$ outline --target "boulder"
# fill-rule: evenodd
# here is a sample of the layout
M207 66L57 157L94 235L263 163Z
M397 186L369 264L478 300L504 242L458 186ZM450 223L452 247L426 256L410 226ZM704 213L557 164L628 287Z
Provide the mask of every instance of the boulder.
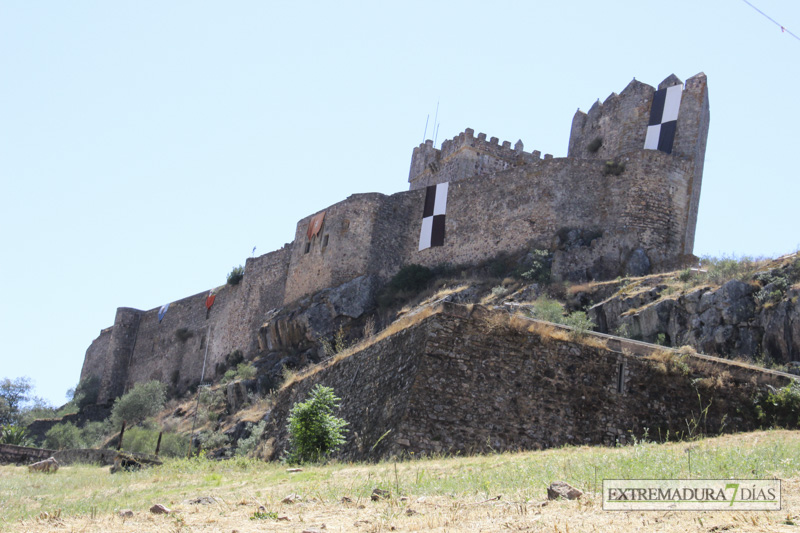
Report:
M29 472L40 472L47 473L56 472L59 467L59 463L53 456L47 459L42 461L36 462L28 466Z
M550 484L547 491L549 500L553 500L561 498L571 500L580 498L584 493L578 489L573 487L567 483L562 481L557 481Z
M162 504L155 504L150 508L150 512L154 514L170 514L171 510Z

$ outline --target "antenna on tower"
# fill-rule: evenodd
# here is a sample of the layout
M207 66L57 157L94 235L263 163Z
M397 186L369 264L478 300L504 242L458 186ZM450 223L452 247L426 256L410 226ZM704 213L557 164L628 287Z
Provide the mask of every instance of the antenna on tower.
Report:
M436 139L438 132L438 124L437 122L438 118L439 102L437 99L437 105L434 122L434 142L433 146L435 149L436 143Z

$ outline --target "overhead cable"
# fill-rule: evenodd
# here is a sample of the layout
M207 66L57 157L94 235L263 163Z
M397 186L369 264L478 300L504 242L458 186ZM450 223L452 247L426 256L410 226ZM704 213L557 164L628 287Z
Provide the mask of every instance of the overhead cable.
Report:
M787 33L799 41L800 41L800 38L789 30L787 28L770 17L747 0L743 0L744 2L766 18L775 24L780 27L780 28L783 33Z

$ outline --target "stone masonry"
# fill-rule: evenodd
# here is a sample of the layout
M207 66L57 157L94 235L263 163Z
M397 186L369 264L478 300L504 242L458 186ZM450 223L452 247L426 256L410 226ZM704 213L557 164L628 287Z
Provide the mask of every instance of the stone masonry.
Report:
M791 376L711 357L693 356L685 358L685 371L669 365L671 355L663 359L646 357L656 352L652 346L641 346L643 355L636 354L636 343L592 334L575 339L528 331L532 322L478 306L444 303L426 318L335 363L325 366L281 390L269 415L265 433L266 459L278 459L287 447L286 419L293 403L303 400L316 384L332 387L342 400L337 415L349 421L347 441L339 457L345 460L376 460L394 456L416 456L437 453L464 454L573 445L625 443L648 434L653 438L687 435L687 421L709 433L747 431L760 426L752 397L769 386L779 387L791 382ZM698 396L703 407L709 406L705 415L700 414Z
M326 208L320 231L310 239L306 234L314 213L298 222L294 240L279 250L247 260L241 284L217 288L214 306L207 312L204 304L208 290L172 303L164 319L158 322L158 310L118 309L113 326L103 330L87 351L80 379L95 376L101 380L100 403L108 403L141 380L159 379L181 392L211 376L207 372L235 349L252 358L259 350L258 332L269 312L327 288L337 287L363 275L385 282L404 265L474 264L503 254L541 248L554 252L553 277L577 281L612 278L626 274L641 274L678 265L692 253L709 117L706 77L701 73L685 82L672 154L642 148L655 88L634 80L621 92L593 105L587 113L577 112L572 123L568 157L559 158L523 150L523 142L501 142L469 128L437 149L429 140L413 150L408 191L394 194L357 194ZM426 186L449 182L444 245L418 250ZM662 82L661 88L682 83L673 74ZM611 162L618 172L608 171Z

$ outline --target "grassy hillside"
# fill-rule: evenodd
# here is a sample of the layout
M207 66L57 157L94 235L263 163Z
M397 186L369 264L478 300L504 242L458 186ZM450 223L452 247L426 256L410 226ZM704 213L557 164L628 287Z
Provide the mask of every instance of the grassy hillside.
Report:
M467 457L444 457L396 463L330 465L305 467L299 472L288 472L286 466L245 459L212 462L205 459L168 460L163 467L112 475L104 468L89 466L64 467L54 474L31 474L24 467L0 466L0 531L314 531L619 531L635 529L646 531L798 531L800 522L800 439L796 432L780 430L727 436L689 442L662 444L643 442L620 448L585 447ZM604 512L598 492L603 478L690 478L783 478L783 510L779 512ZM546 486L557 479L566 481L587 492L581 500L546 503ZM158 502L174 511L169 515L153 515L147 510ZM392 496L375 502L369 498L374 488L388 490ZM117 515L121 509L132 509L134 516L124 519Z

